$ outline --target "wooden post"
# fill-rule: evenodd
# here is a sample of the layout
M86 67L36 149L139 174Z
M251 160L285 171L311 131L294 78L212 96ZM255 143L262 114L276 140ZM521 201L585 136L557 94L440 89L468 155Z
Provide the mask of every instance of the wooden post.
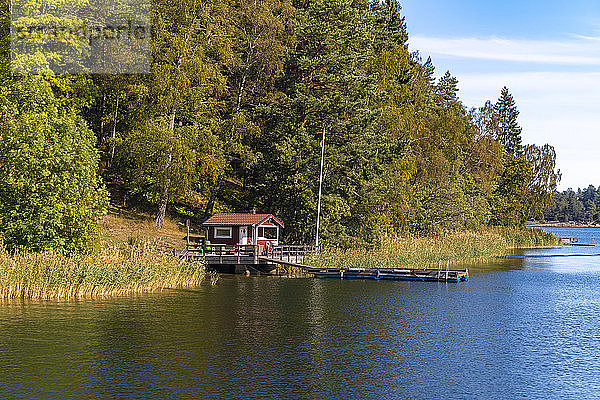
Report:
M188 218L186 221L187 236L186 234L187 245L189 248L190 242L190 221Z
M255 264L256 266L259 262L258 256L259 257L258 253L259 249L259 245L253 245L254 265Z

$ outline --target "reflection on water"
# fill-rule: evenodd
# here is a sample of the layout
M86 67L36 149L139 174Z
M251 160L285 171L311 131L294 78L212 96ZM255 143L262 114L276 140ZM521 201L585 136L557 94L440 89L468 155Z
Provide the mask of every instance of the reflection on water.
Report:
M469 398L498 399L531 398L600 398L600 343L597 331L600 312L600 260L594 257L500 260L494 265L471 268L471 282L462 284L225 277L215 287L208 286L192 291L172 291L153 295L96 301L32 303L12 302L0 303L0 391L4 398L84 399L109 398L162 398L338 399ZM531 251L527 254L554 254L597 250L569 248ZM564 236L596 235L600 239L599 229Z

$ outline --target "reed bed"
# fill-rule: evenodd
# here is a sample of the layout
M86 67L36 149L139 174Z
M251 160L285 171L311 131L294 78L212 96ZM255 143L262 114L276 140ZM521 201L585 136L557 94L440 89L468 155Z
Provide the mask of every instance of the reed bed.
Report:
M364 249L329 249L311 257L308 263L313 266L327 268L367 268L382 269L407 267L412 268L419 268L436 267L440 261L449 262L453 264L479 264L491 261L494 257L508 254L513 249L522 248L548 247L557 245L557 238L543 231L529 229L488 228L477 231L454 232L432 237L387 237L382 239L380 244L377 248L368 250Z
M96 254L68 256L52 251L37 253L9 253L0 245L0 299L16 298L42 300L84 298L90 298L150 292L166 289L198 286L208 277L212 283L215 279L211 275L206 273L205 266L198 262L180 261L164 252L158 244L149 241L132 245L122 244L105 246Z

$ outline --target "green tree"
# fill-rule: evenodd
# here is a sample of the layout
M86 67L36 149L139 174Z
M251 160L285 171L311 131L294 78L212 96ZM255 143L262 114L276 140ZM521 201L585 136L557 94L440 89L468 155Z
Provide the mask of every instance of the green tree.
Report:
M141 77L134 87L137 97L135 104L138 121L121 143L121 164L117 167L123 175L136 178L127 182L130 191L134 193L144 192L144 198L157 205L155 224L162 226L170 202L177 197L185 197L189 192L189 185L176 184L196 177L199 170L210 170L197 163L206 161L201 155L216 153L203 148L195 149L199 142L212 145L214 135L221 127L220 107L221 97L225 91L225 78L221 72L222 64L230 55L227 27L224 22L228 11L226 3L216 1L208 4L195 0L155 1L152 12L153 30L152 51L153 59L152 74ZM127 171L128 167L138 168L136 171ZM131 162L127 163L127 157L131 157Z
M227 78L229 92L225 99L227 106L223 112L223 122L220 134L224 150L224 163L217 180L211 188L205 211L206 216L211 214L227 182L232 189L226 194L237 199L235 206L247 209L254 205L255 199L251 194L243 193L247 186L251 184L254 166L262 160L263 150L267 155L272 149L270 144L265 148L261 146L261 139L264 129L258 110L273 103L279 94L275 84L277 79L282 75L286 49L291 37L290 24L293 9L289 1L271 1L237 0L232 2L228 20L231 26L231 58L224 66L224 73Z
M273 124L265 138L275 150L258 172L264 177L266 193L278 195L263 198L265 207L279 213L287 222L291 230L299 232L305 242L313 237L316 212L321 133L325 128L327 136L322 234L324 238L334 238L339 243L352 243L361 240L364 214L356 209L364 195L369 181L378 173L376 149L383 144L384 139L376 135L373 126L378 114L370 105L376 91L375 78L367 72L373 52L370 8L366 1L336 0L332 1L318 0L297 8L295 28L295 46L287 61L285 74L281 81L285 98L278 107L270 109L266 124Z
M62 31L62 27L73 31L83 24L84 20L78 15L86 2L82 0L53 0L40 2L29 0L16 0L11 2L11 27L14 31L11 42L12 48L12 55L11 66L14 73L21 74L43 74L63 72L72 68L83 69L82 60L83 56L89 49L89 42L75 35L70 34L68 30Z
M93 249L99 239L98 218L104 211L107 204L107 195L96 173L99 158L93 133L88 129L85 122L72 108L63 106L55 97L49 84L41 76L5 82L3 86L4 92L0 102L2 121L0 125L0 230L9 249L27 249L31 250L58 249L69 253Z
M445 102L449 102L458 101L458 81L455 77L451 75L450 71L447 71L444 76L440 78L435 90L436 94L442 98Z
M497 182L497 188L495 189L491 203L492 209L492 216L490 222L494 225L517 227L523 227L529 216L529 210L524 201L528 196L527 187L531 179L532 172L531 166L524 157L507 154L503 160L503 171Z
M553 146L547 144L543 146L528 145L524 147L524 155L532 170L531 177L527 186L527 196L524 202L527 209L528 218L539 218L542 212L550 203L556 190L561 178L560 171L556 171L556 152Z
M496 138L505 148L508 153L514 155L522 154L522 136L521 138L522 129L518 123L518 117L520 113L517 108L515 101L512 95L506 86L501 90L501 96L493 107L497 116L498 126L498 135Z

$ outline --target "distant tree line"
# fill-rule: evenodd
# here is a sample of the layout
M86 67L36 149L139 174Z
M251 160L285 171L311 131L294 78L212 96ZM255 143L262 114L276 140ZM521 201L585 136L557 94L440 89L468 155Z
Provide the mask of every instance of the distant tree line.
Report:
M6 71L1 79L0 174L0 229L11 247L87 248L89 241L81 239L93 231L85 225L105 210L105 185L116 203L153 210L160 227L167 213L199 222L215 211L246 211L253 208L274 213L286 223L286 240L306 243L314 238L322 131L326 131L322 237L330 243L346 246L376 242L382 234L423 234L488 225L523 226L527 220L539 215L551 201L561 175L555 171L555 153L552 146L523 145L517 104L507 88L501 90L498 101L468 110L458 98L458 80L448 72L436 80L433 62L408 51L406 25L398 0L357 0L155 0L152 5L152 73L120 75L62 75L51 72L73 61L69 57L36 55L17 64L39 67L38 76L17 76ZM60 171L58 178L75 182L69 193L64 186L43 186L47 192L39 192L37 186ZM20 7L22 19L45 18L39 7ZM57 201L32 205L25 199L47 196ZM84 3L73 1L72 15L85 15ZM81 142L77 157L68 152L67 142ZM10 155L26 151L31 153L18 165ZM90 168L98 169L102 182L89 174ZM54 141L59 132L65 145ZM124 51L123 62L133 54ZM47 160L35 166L34 158ZM86 50L74 45L73 53ZM58 237L72 238L62 244ZM8 55L8 40L2 42Z
M592 184L588 188L576 190L570 189L565 191L556 193L553 198L553 202L543 211L543 220L548 221L587 223L600 223L600 188L595 188Z

